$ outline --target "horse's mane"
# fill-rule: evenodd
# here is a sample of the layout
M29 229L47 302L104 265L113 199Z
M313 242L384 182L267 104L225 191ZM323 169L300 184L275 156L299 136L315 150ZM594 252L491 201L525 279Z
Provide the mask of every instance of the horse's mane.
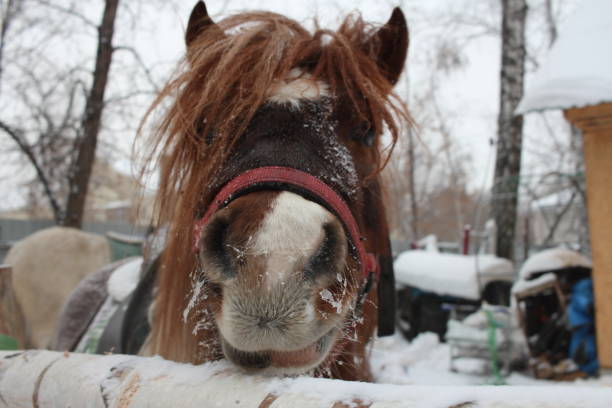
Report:
M358 16L349 16L336 31L317 29L312 34L295 21L275 13L253 12L231 16L208 28L190 43L186 55L173 79L168 82L150 108L141 126L168 100L170 105L155 127L148 163L154 163L156 153L163 156L157 200L159 223L172 225L158 283L164 289L159 291L151 340L151 351L172 359L188 361L193 358L193 350L183 345L197 342L190 328L183 324L179 317L190 289L188 276L196 269L195 258L191 252L191 228L195 215L213 197L207 187L257 110L269 97L268 92L276 82L283 79L296 67L327 83L331 94L346 97L360 121L368 121L376 131L375 149L371 149L376 173L384 167L400 132L400 124L410 121L405 105L392 92L392 85L375 62L381 43L366 47L376 27L366 23ZM385 128L391 136L391 148L385 158L380 151L380 136Z

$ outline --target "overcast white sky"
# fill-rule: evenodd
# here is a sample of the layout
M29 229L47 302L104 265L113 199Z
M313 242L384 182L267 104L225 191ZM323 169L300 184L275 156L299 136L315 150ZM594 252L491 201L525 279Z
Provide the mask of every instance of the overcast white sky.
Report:
M488 170L493 164L492 149L488 139L494 136L496 124L499 65L499 45L496 37L484 36L478 40L470 41L462 51L469 66L448 76L442 86L441 103L449 116L449 122L462 148L472 153L474 159L473 166L477 179L471 187L476 188L488 183L491 176ZM407 18L411 36L408 66L411 90L417 91L431 69L427 64L428 50L434 38L446 28L430 24L440 12L455 9L458 13L467 3L475 4L474 0L388 1L354 1L340 0L332 1L231 0L224 2L208 2L207 6L213 17L246 9L262 9L276 12L289 16L308 25L314 16L325 26L336 26L349 11L359 11L366 20L382 24L386 22L395 6L401 5ZM155 32L144 33L138 40L150 61L175 61L183 52L183 32L193 1L182 1L158 17ZM480 3L490 2L485 0Z
M466 25L448 25L441 16L450 14L465 15L466 20L495 25L499 18L495 0L391 0L387 1L357 0L302 0L298 1L276 0L227 0L207 3L210 14L218 18L225 14L248 9L261 9L282 13L308 25L314 16L325 26L336 26L349 11L359 11L366 20L382 24L388 19L394 7L401 6L407 18L411 36L408 66L411 92L419 93L431 70L430 59L431 48L436 38L444 35L452 40L455 36L457 44L461 46L460 54L466 62L465 66L444 77L440 86L439 100L459 149L471 154L473 160L470 165L472 172L471 189L488 187L492 181L495 152L495 146L489 142L496 136L498 105L500 54L500 40L496 35L482 35L483 28ZM165 60L174 61L183 53L183 30L194 0L183 0L157 17L157 31L138 39L153 61ZM536 167L540 156L528 152L539 152L542 146L542 120L536 115L527 115L525 123L525 168ZM546 48L537 43L546 41L542 35L541 19L532 18L528 26L530 38L536 44L531 48L540 59ZM562 22L578 1L566 0L556 9ZM534 14L541 10L544 1L532 0L528 2ZM528 80L535 67L533 63L528 63ZM435 144L439 141L426 139L422 142Z
M493 35L480 35L478 28L447 24L438 16L452 12L494 23L499 17L495 13L496 0L405 0L401 1L333 0L291 0L227 0L206 2L212 17L246 9L262 9L285 14L307 24L315 16L324 26L335 26L346 13L353 10L359 11L366 20L384 24L394 7L401 4L408 21L411 34L408 68L411 92L417 92L425 86L430 70L430 53L434 39L444 34L451 39L455 37L466 66L444 77L440 87L439 100L458 147L472 156L470 188L481 188L491 184L494 161L494 147L488 142L495 138L498 104L500 47L498 38ZM146 64L156 67L152 71L160 78L167 74L184 51L183 38L184 27L195 0L182 0L174 2L151 0L150 4L135 9L140 16L135 30L119 29L115 42L130 42L139 50ZM22 201L16 190L18 177L8 177L15 169L5 166L0 168L0 187L9 193L0 208L16 207ZM541 142L539 119L526 117L526 151L537 150ZM579 0L565 0L561 20L565 18ZM129 152L132 138L128 135L118 141L124 151ZM99 21L101 10L91 6L88 11L92 20ZM128 160L118 160L117 164L123 171L131 171ZM543 0L530 0L531 8L540 8ZM525 165L530 166L531 157L526 157ZM426 144L436 140L424 140ZM533 63L528 67L533 70Z

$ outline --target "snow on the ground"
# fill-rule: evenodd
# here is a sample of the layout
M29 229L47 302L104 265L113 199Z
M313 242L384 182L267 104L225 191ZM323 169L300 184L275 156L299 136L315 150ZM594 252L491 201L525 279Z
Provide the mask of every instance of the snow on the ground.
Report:
M489 373L486 361L473 359L456 362L459 372L450 372L450 350L448 344L439 342L437 334L431 333L422 333L411 342L406 341L401 334L397 333L393 336L376 339L371 350L371 366L376 383L437 386L444 385L489 385L493 383L493 375ZM578 380L572 383L538 380L525 373L512 372L509 376L504 378L507 385L520 386L554 386L570 384L580 386L612 386L612 377L604 377L596 379Z
M467 360L457 365L461 371L457 373L450 371L450 349L448 344L440 342L437 335L433 333L423 333L418 336L410 343L397 332L394 336L376 339L371 353L371 365L376 383L423 385L483 385L492 383L492 375L478 375L486 372L486 362L474 359ZM523 375L513 373L507 382L514 385L538 384L543 381L533 380Z
M499 280L511 282L513 278L513 266L510 261L490 255L483 255L469 256L417 250L412 250L400 254L394 264L396 280L398 284L413 286L423 290L443 295L449 295L468 299L477 300L481 298L481 291L489 282Z
M610 50L610 38L612 38L612 0L584 0L582 6L578 8L575 14L569 18L566 25L561 27L558 38L550 51L546 61L534 76L532 80L527 83L525 95L517 109L517 114L546 109L563 109L593 105L605 102L612 102L612 54Z

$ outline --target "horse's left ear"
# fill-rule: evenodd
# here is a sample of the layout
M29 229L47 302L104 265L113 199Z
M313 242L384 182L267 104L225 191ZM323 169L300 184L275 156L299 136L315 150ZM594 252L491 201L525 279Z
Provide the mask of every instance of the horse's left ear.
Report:
M404 67L409 43L409 37L407 25L405 17L400 8L396 7L393 11L389 21L374 34L368 41L366 45L366 50L373 51L378 65L385 76L393 85L397 82Z
M208 14L206 6L204 2L200 0L195 5L190 15L185 35L185 40L187 48L189 48L190 44L201 34L208 28L215 25L215 24Z

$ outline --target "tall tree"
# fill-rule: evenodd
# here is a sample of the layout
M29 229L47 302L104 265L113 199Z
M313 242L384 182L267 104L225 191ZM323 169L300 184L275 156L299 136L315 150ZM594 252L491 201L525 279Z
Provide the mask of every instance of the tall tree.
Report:
M96 24L78 10L75 2L65 5L45 0L10 0L2 10L2 28L0 35L0 73L4 74L5 68L9 67L14 79L0 77L6 85L10 85L10 92L2 92L3 105L14 109L4 109L0 115L0 130L14 141L19 151L35 170L36 179L50 204L56 224L81 228L90 178L95 159L103 112L109 101L104 99L114 52L119 48L112 46L119 0L105 0L101 22ZM64 21L60 22L58 16L79 24L87 30L95 31L97 47L93 72L85 66L90 62L77 52L57 60L50 59L40 51L47 45L36 43L33 39L42 38L46 41L57 40L56 44L67 39L66 46L70 44L70 30L80 30ZM4 50L10 42L12 53L11 58L4 58ZM9 25L17 25L16 31L9 39ZM40 9L48 10L48 14L30 16ZM16 107L11 107L11 100Z
M22 0L7 0L5 5L5 2L0 3L0 16L1 20L0 35L0 79L3 72L3 60L6 38L7 32L9 28L13 22L15 16L19 14L22 4Z
M104 96L107 85L109 72L112 60L113 50L112 42L117 11L119 0L106 0L101 24L98 28L98 41L95 67L92 85L88 95L82 122L82 134L77 143L77 156L70 170L69 177L71 187L69 191L66 207L66 213L62 225L80 228L82 223L89 183L94 161L101 119L104 107Z
M498 119L498 127L497 150L491 206L492 217L497 225L497 255L504 258L513 259L515 255L513 249L516 226L519 179L520 174L523 120L522 116L515 116L514 112L523 95L523 85L526 50L525 45L525 26L527 11L526 0L502 0L502 36L500 105Z

